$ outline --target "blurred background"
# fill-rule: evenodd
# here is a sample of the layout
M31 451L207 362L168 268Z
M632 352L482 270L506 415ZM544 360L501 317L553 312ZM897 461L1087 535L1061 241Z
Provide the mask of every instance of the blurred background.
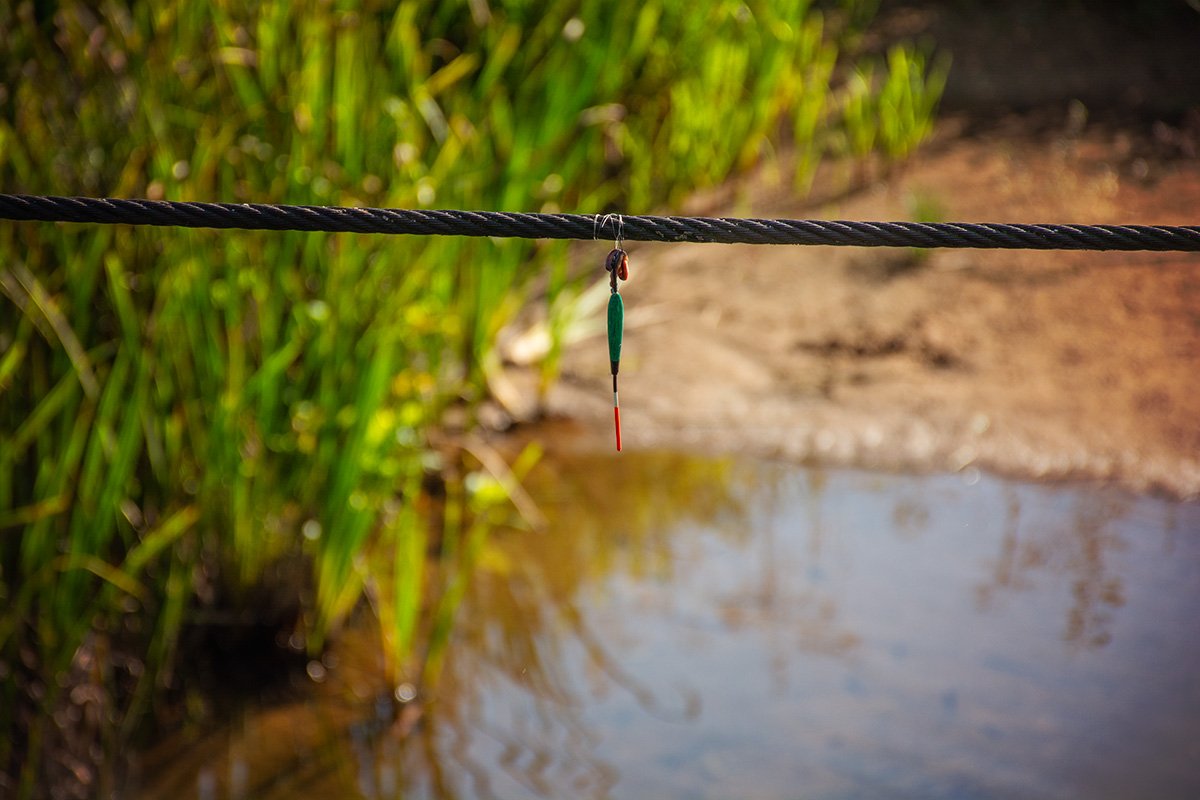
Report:
M1200 473L1195 358L1200 352L1200 285L1194 257L895 252L635 246L623 391L634 454L608 454L600 244L2 223L0 243L0 797L259 797L303 787L325 797L638 795L889 796L1065 796L1131 775L1123 789L1180 797L1197 790L1198 651L1179 631L1200 607ZM1200 14L1186 2L1137 2L1102 12L1081 3L842 2L317 2L14 2L0 8L0 188L11 193L488 210L1188 224L1200 198ZM1146 746L1123 761L1119 741L1091 735L1102 724L1143 731ZM1118 708L1097 700L1151 673L1159 683ZM906 603L947 620L941 627L893 616ZM1088 479L1053 492L1029 480ZM976 631L955 649L945 630Z

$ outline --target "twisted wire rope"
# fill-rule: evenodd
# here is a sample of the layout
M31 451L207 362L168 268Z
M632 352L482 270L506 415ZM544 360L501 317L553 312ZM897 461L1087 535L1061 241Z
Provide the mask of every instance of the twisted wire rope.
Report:
M661 216L645 216L371 208L250 203L242 204L0 194L0 220L142 225L226 229L347 232L358 233L592 240L598 238L665 242L826 245L830 246L1135 251L1200 251L1200 226L925 222L885 222Z

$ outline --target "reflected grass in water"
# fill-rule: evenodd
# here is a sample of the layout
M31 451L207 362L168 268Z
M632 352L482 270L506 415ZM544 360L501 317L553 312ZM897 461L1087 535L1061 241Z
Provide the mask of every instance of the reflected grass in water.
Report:
M191 764L168 781L147 763L146 798L195 791L199 774L224 790L244 770L250 796L284 796L302 763L305 786L333 796L406 797L662 796L1191 797L1200 788L1193 743L1200 739L1200 645L1188 634L1200 605L1200 509L1086 486L1028 486L974 475L916 478L798 470L784 466L649 454L545 464L529 477L529 487L553 523L547 532L498 532L490 538L450 639L442 681L407 735L374 712L374 692L388 683L372 673L370 649L343 652L328 681L306 700L248 715L238 734L217 733L183 755Z

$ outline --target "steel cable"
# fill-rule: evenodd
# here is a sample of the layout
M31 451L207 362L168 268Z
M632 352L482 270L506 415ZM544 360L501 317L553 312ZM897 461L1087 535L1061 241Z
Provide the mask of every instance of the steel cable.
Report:
M933 222L869 222L859 221L563 214L444 210L420 210L262 204L241 204L0 194L0 219L35 221L165 226L226 229L313 231L392 234L592 240L596 238L667 242L826 245L837 246L1067 250L1105 250L1200 251L1200 226L1180 226Z

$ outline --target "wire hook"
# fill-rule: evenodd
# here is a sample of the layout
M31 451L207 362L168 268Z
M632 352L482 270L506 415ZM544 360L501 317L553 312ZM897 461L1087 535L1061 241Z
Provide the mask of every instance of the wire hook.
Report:
M602 216L598 214L594 215L593 228L593 239L598 241L600 232L608 225L612 223L615 233L615 248L621 250L624 236L624 224L623 215L611 213L607 213Z

